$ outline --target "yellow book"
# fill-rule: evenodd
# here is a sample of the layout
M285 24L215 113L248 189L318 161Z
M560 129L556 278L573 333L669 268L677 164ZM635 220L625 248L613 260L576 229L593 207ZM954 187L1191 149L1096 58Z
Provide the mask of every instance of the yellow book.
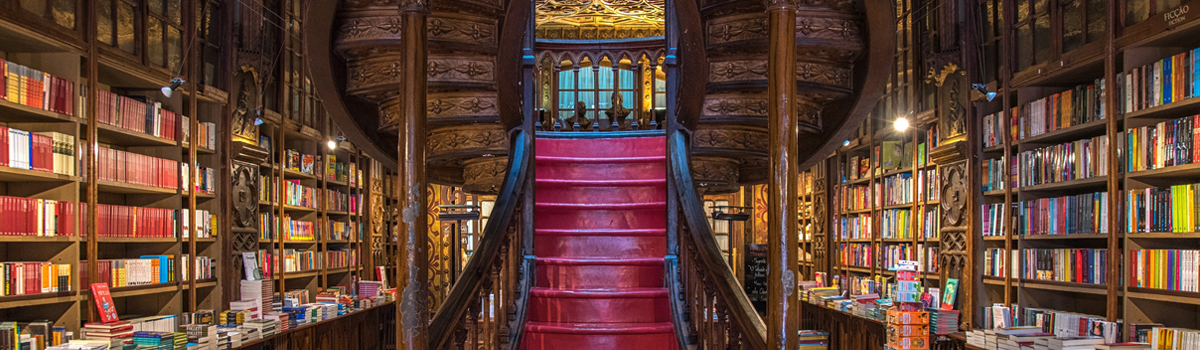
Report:
M47 263L41 263L40 265L41 275L41 292L46 293L50 291L51 285L51 264Z

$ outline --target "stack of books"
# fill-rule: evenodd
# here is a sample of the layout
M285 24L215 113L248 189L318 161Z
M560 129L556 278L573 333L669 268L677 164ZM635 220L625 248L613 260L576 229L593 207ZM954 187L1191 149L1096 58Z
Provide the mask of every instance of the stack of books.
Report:
M801 330L799 333L799 350L824 350L828 349L829 339L829 333L815 330Z
M127 339L132 340L134 334L133 325L125 321L119 321L107 323L91 323L85 324L81 331L85 339L94 340L105 340L113 342L122 342Z
M174 348L174 333L164 332L141 331L134 333L133 342L139 349L154 350L169 350Z
M247 321L242 327L254 329L262 338L270 337L278 333L278 320L266 319L255 320Z
M110 349L108 342L91 340L72 340L67 343L46 348L46 350L106 350Z
M936 335L948 335L957 331L960 313L958 310L949 310L937 308L931 308L927 310L930 314L930 318L931 332Z

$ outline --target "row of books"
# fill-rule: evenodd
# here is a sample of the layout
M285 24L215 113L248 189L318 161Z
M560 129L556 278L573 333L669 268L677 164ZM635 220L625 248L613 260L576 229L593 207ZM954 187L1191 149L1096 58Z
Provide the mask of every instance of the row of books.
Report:
M851 156L845 164L839 169L842 173L842 182L854 181L867 178L871 176L871 161L870 157L856 156Z
M866 267L874 265L873 245L866 243L841 243L841 247L839 251L839 261L842 266L851 266Z
M361 203L362 194L350 195L337 190L325 189L326 207L327 210L354 213L359 213L359 203Z
M314 155L305 154L293 149L285 149L285 157L283 166L287 169L311 175L316 175L315 172L318 156Z
M994 191L999 191L1008 188L1010 183L1015 187L1015 183L1018 179L1016 163L1010 164L1002 157L998 159L986 159L982 160L982 173L981 171L982 183L981 190L985 192ZM1006 181L1006 171L1009 175Z
M106 282L113 288L120 287L168 283L176 280L174 255L144 255L137 259L124 259L102 260L97 261L97 269L98 283ZM80 261L80 267L81 285L89 286L87 261Z
M1195 70L1196 60L1200 58L1200 49L1194 49L1155 61L1151 63L1119 74L1117 81L1123 83L1121 87L1123 104L1120 109L1126 113L1173 103L1200 95L1200 75Z
M188 254L184 254L181 258L181 267L180 276L182 281L189 281L192 276L197 280L211 279L216 277L214 271L216 265L216 260L205 256L199 256L193 261ZM193 263L188 264L189 260Z
M1188 329L1161 327L1154 327L1149 333L1149 338L1147 342L1151 349L1174 350L1184 350L1200 348L1200 331Z
M358 263L358 251L353 249L342 249L326 251L328 268L342 268L350 266L356 266Z
M276 192L276 186L270 185L273 183L271 176L263 175L259 177L261 186L259 186L259 202L262 203L272 203L270 204L278 203L278 197Z
M78 203L74 202L59 201L19 197L0 196L0 229L0 236L41 236L45 237L58 236L76 236L78 228L77 224Z
M1014 234L1023 235L1051 235L1108 233L1110 222L1108 215L1108 196L1107 192L1092 193L1059 197L1038 199L1019 203L1017 210L1017 230Z
M150 238L177 238L176 225L176 211L172 209L139 207L101 204L97 204L97 237L127 237ZM81 220L85 225L87 220L85 215ZM87 207L83 207L81 212L85 212Z
M1200 152L1192 152L1200 143L1200 127L1200 115L1161 122L1154 125L1128 129L1125 134L1127 153L1125 160L1127 171L1141 171L1195 163L1200 163Z
M900 260L910 260L922 263L918 266L919 272L937 272L937 262L938 256L936 247L927 247L923 244L914 245L910 243L905 243L901 244L890 244L885 246L880 249L880 253L884 270L890 270L896 267Z
M178 161L160 158L104 147L100 147L97 151L97 175L99 180L162 188L175 189L179 188L180 181Z
M288 215L283 216L283 236L285 240L294 241L315 241L317 238L317 227L314 223L309 221L294 220Z
M940 176L937 168L931 168L929 169L921 170L917 171L918 182L916 198L918 200L931 201L938 201L940 198Z
M883 205L887 206L907 204L912 203L914 199L913 195L914 191L914 180L911 173L903 173L883 178L882 185Z
M1018 185L1023 186L1029 186L1103 176L1108 175L1108 136L1098 136L1092 138L1079 140L1038 149L1022 152L1019 156L1021 170Z
M277 233L277 229L279 222L275 211L264 211L259 213L258 222L260 236L260 240L273 241L278 237Z
M873 238L872 231L871 218L871 214L861 214L848 217L841 217L839 225L835 226L835 237L839 237L844 240L847 239L868 239Z
M1008 205L1004 203L996 203L994 204L985 204L981 205L981 235L987 237L1002 236L1006 236L1005 230L1007 218L1007 213L1005 210Z
M913 238L912 211L908 209L891 209L880 212L881 236L884 239L908 239Z
M190 234L193 230L193 225L197 238L211 238L218 236L218 216L207 210L197 210L192 220L188 218L193 216L189 215L190 209L182 209L182 216L183 238L190 238ZM194 226L192 222L196 223Z
M326 156L326 164L325 175L327 180L346 183L351 186L355 186L359 183L358 179L361 175L357 165L353 162L338 162L336 154L330 154Z
M293 206L317 209L319 208L319 194L318 189L301 185L299 180L285 180L285 189L284 204Z
M76 85L73 81L9 61L0 59L0 71L5 72L4 79L0 79L0 98L4 98L10 102L67 115L75 115L76 95Z
M842 208L846 210L861 210L870 209L873 198L877 201L879 197L872 196L872 192L869 186L865 185L855 185L853 186L840 186L835 188L834 193L834 203L837 208Z
M1092 85L1078 85L1071 89L1056 93L1013 108L1011 115L1016 119L1011 125L1016 128L1012 135L1018 139L1036 136L1074 126L1105 119L1104 100L1104 79L1096 79ZM1004 114L990 119L1000 123ZM994 130L998 127L985 125L984 130Z
M301 272L315 270L322 267L321 256L318 252L307 250L284 249L282 253L284 272Z
M350 223L342 221L334 221L327 219L322 219L328 228L330 240L347 240L351 239L352 227Z
M1129 254L1129 271L1130 285L1136 287L1161 289L1190 292L1200 292L1200 250L1148 249L1130 249Z
M14 128L0 126L0 166L75 176L76 172L76 160L75 140L74 136L56 132L30 132Z
M928 206L923 209L923 221L918 223L919 227L918 228L921 237L927 239L940 239L941 212L941 208L937 206Z
M177 133L181 117L175 113L162 108L162 103L150 100L146 97L132 97L122 96L109 91L97 90L97 122L170 140L177 140Z
M198 121L198 133L197 137L198 141L198 147L210 150L216 150L217 131L216 124L211 122ZM182 143L187 146L191 139L190 124L190 118L181 116Z
M72 291L71 264L57 264L49 262L0 262L0 296L9 296Z
M1020 254L1024 265L1020 276L1025 279L1031 279L1092 284L1103 284L1107 283L1106 265L1108 258L1106 249L1021 249Z
M210 194L215 193L218 183L218 175L216 171L217 169L205 167L198 167L197 172L198 173L197 182L194 190L198 193L205 193ZM190 177L191 173L189 164L184 162L180 162L180 172L183 178L183 182L186 186L191 183ZM269 186L260 186L264 188Z
M985 148L997 146L1003 144L1004 131L1004 127L1011 125L1009 120L1005 118L1005 111L1000 111L995 113L985 115L981 121L982 132L981 136L983 147Z
M1103 338L1105 343L1116 343L1120 341L1123 330L1122 322L1109 322L1105 317L1062 311L1027 307L1022 310L1021 318L1026 326L1039 327L1043 333L1050 333L1058 337L1085 337L1094 336Z
M1151 188L1136 190L1128 190L1126 198L1126 231L1132 233L1171 232L1200 232L1200 222L1197 217L1200 206L1197 202L1200 198L1195 194L1200 187L1200 183L1192 184L1173 185L1168 188Z
M261 277L264 279L272 279L277 270L278 258L275 254L275 249L260 249L254 256L256 263L260 270Z
M1002 248L987 248L984 252L984 262L983 267L985 276L998 277L1004 278L1006 273L1011 273L1013 278L1019 278L1015 272L1020 270L1019 250L1014 250L1008 251L1009 255L1011 269L1006 269L1005 262L1005 254L1006 250Z

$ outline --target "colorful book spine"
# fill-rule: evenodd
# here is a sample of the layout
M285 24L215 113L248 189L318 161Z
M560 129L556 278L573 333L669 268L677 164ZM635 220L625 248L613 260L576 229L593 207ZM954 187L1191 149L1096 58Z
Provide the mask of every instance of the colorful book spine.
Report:
M1030 279L1091 284L1104 284L1108 282L1106 278L1107 254L1106 249L1022 249L1021 253L1024 264L1021 275L1023 279Z
M842 266L863 267L871 267L874 263L873 248L871 244L865 243L841 243L840 260Z
M1109 232L1108 207L1108 194L1104 192L1093 193L1051 198L1044 198L1020 203L1017 212L1018 218L1017 235L1056 235L1079 234L1103 234Z
M871 214L859 214L848 217L842 217L839 225L835 227L835 234L843 239L869 239L873 238L871 220Z
M1020 163L1023 170L1020 174L1019 186L1032 186L1050 183L1084 179L1107 175L1108 145L1108 136L1099 136L1023 152L1019 156Z
M883 239L906 239L913 238L912 221L911 209L890 209L884 210L880 213L881 227L881 234Z
M72 290L72 269L70 264L57 264L49 262L0 262L0 296L24 295L46 293L67 292Z
M1127 232L1136 233L1173 232L1177 233L1196 232L1200 231L1200 223L1197 219L1199 205L1196 193L1200 188L1200 184L1182 184L1171 186L1167 188L1153 188L1130 190L1126 192L1125 219Z
M1011 114L1014 121L1012 125L1016 129L1013 135L1015 139L1022 139L1104 119L1103 100L1104 96L1104 79L1097 79L1093 84L1083 85L1044 97L1014 108ZM1003 113L999 113L996 119L1003 119ZM985 136L985 146L989 142ZM991 147L1000 143L995 141Z
M81 208L79 203L71 202L19 197L0 196L0 229L0 236L41 236L45 237L64 236L75 236L80 230L79 214Z

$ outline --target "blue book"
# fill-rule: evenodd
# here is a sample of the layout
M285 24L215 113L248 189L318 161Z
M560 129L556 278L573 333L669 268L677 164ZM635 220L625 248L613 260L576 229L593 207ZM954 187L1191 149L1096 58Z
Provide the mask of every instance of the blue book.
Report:
M1163 71L1162 80L1163 91L1162 96L1163 104L1167 104L1172 103L1172 87L1173 79L1171 79L1172 75L1172 66L1173 60L1169 57L1162 60Z
M1200 48L1191 50L1190 54L1191 64L1190 70L1191 82L1190 80L1191 88L1191 93L1189 97L1195 97L1200 96L1200 69L1196 69L1200 64Z

